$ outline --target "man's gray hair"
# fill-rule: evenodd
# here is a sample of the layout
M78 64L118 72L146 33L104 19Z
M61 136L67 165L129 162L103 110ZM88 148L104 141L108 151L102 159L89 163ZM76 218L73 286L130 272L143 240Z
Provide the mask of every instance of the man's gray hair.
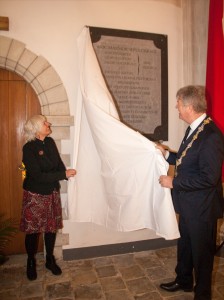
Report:
M193 108L195 112L199 113L204 112L202 113L206 112L207 108L206 94L206 90L204 86L196 85L190 85L181 88L177 91L176 98L182 100L184 105L192 105Z
M26 141L31 141L36 139L36 135L40 130L43 124L46 120L46 117L43 115L34 115L28 120L27 121L24 126L24 136Z

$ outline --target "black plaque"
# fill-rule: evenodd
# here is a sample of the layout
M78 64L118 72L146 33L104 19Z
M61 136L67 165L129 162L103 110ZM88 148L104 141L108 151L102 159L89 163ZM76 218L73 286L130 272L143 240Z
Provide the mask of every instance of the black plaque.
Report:
M91 38L96 55L108 88L113 98L119 114L121 121L133 129L138 131L151 140L168 140L168 70L167 47L167 35L122 30L94 27L90 27L90 32Z

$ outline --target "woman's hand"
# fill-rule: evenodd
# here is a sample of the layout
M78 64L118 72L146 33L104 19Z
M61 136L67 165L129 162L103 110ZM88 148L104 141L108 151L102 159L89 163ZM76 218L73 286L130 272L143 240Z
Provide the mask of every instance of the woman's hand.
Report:
M76 174L77 173L75 169L67 169L66 172L66 178L74 177Z

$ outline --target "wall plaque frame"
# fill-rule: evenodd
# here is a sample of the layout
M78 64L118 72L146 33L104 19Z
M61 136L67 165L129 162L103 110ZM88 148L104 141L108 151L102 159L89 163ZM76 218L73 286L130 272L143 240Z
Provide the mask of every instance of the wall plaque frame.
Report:
M138 131L151 140L168 140L168 65L167 42L167 35L123 30L95 27L89 27L92 43L100 66L107 85L116 105L121 121L135 130Z

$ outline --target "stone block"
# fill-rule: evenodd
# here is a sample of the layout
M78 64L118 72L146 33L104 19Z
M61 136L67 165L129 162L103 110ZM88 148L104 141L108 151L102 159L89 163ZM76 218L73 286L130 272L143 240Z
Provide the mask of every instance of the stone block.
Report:
M67 100L67 95L64 87L62 84L58 86L56 86L50 89L45 91L47 99L48 99L48 103L53 103L62 102Z
M10 46L12 42L12 39L7 37L1 36L0 37L0 57L4 57L6 58L8 54Z
M43 88L43 90L48 90L52 88L62 84L61 80L58 74L57 74L52 66L50 66L40 72L37 78Z
M43 73L50 65L46 59L41 56L38 56L30 65L27 71L28 72L31 74L32 74L33 78L35 78L39 75ZM26 72L24 75L26 76Z
M70 166L71 162L70 161L70 155L68 154L61 154L62 161L64 162L65 166Z
M4 57L0 57L0 67L4 69L5 69L6 62L6 58Z
M49 105L45 105L41 107L42 113L44 115L49 115L50 112Z
M51 135L53 139L58 140L69 139L70 135L70 128L68 127L56 127L52 126L52 133Z
M40 100L40 101L42 104L43 105L48 105L49 103L48 104L48 99L46 93L44 92L41 92L38 96ZM36 82L38 82L39 88L39 92L41 90L42 91L42 88L37 80L33 81Z
M69 243L69 234L59 233L57 233L56 242L55 241L55 246L59 246L68 245Z
M61 102L52 104L49 105L49 109L50 113L48 114L55 115L68 115L70 114L69 105L68 101L63 101L65 102Z
M60 154L61 152L61 140L55 140L56 145L59 152ZM46 119L51 123L48 118Z
M63 259L63 255L62 248L61 246L55 246L54 251L54 255L56 259Z
M24 76L28 82L31 82L32 80L32 86L35 91L36 92L38 96L40 101L42 101L42 97L44 96L40 95L44 92L44 90L40 82L34 77L33 78L33 74L30 74L32 73L26 71L24 75ZM43 105L48 104L48 101L44 101L45 102L41 104ZM31 81L28 81L29 80Z
M67 193L67 180L62 180L64 181L60 181L61 187L61 191L60 189L61 193Z
M7 58L6 60L6 64L7 70L9 70L14 71L16 67L17 62L13 60Z
M49 122L55 127L59 126L62 127L66 126L68 127L74 125L74 117L72 116L62 116L59 115L55 116L46 116Z
M15 62L15 66L16 65L19 59L22 55L22 52L23 54L25 48L25 44L21 42L16 40L12 40L7 57L7 61L6 64L8 67L8 63L12 63L12 61Z
M37 57L37 55L30 51L26 49L25 49L23 53L22 52L22 56L19 59L17 66L16 65L16 70L17 70L21 71L18 73L22 74L25 73L25 72L34 61ZM21 70L24 70L22 73Z

